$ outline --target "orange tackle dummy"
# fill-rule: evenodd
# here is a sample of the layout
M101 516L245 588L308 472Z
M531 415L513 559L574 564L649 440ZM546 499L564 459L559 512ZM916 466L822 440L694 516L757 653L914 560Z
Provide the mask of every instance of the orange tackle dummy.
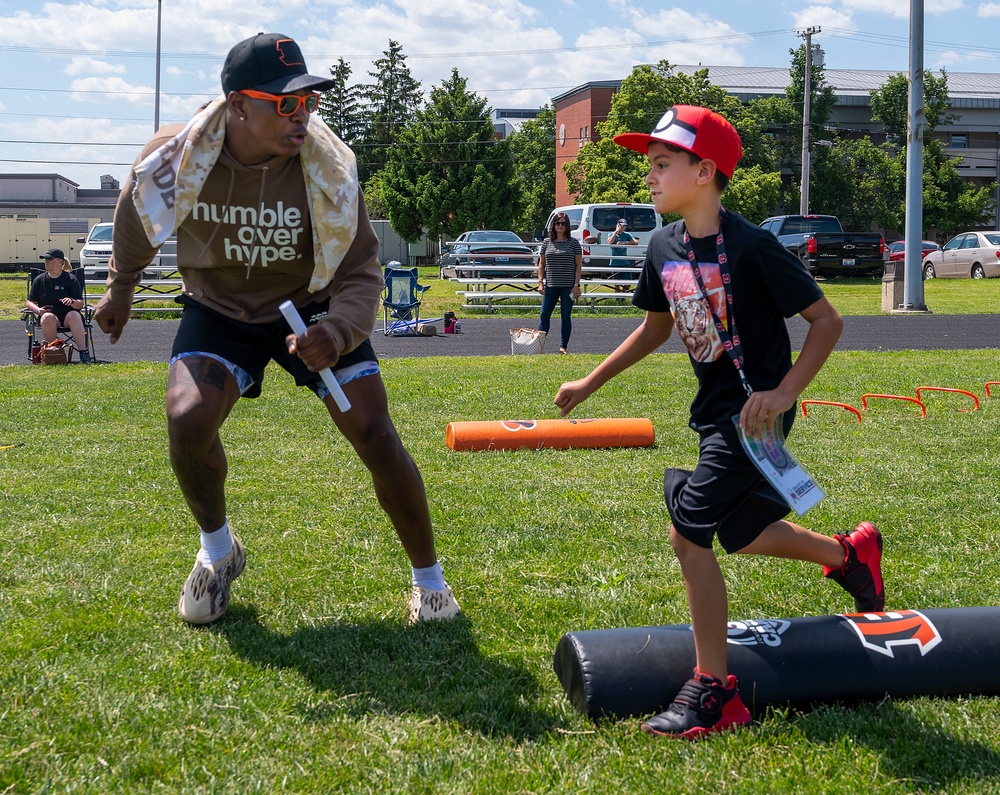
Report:
M634 418L607 418L603 419L574 419L452 422L447 425L446 438L448 447L453 450L477 451L481 450L542 449L633 447L648 447L654 444L654 430L650 419Z

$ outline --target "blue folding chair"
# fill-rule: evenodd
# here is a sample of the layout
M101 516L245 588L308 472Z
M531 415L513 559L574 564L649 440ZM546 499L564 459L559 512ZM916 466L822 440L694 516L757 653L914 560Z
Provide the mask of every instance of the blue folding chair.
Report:
M429 287L419 285L417 268L404 268L398 261L391 261L384 266L384 278L385 284L382 295L382 305L384 313L384 332L385 336L396 335L418 335L419 313L422 295Z

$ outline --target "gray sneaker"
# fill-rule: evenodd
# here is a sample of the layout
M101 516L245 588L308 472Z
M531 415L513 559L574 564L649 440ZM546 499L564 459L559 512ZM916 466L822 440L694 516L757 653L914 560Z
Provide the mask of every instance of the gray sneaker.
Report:
M455 618L462 613L450 587L446 585L444 590L435 590L420 586L414 586L410 595L408 624L412 626L422 622L437 620L446 620Z
M244 547L238 538L232 534L233 550L228 556L214 564L206 566L197 558L194 566L186 581L181 593L177 609L182 619L191 624L207 624L215 621L224 615L229 605L231 584L242 572L245 566L246 558Z

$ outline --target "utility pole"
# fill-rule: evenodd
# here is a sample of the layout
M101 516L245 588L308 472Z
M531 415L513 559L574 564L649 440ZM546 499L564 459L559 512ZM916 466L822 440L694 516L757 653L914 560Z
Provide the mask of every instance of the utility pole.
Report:
M923 213L922 198L923 176L923 144L926 125L923 55L924 39L924 0L910 0L909 72L908 79L908 118L906 164L904 253L904 290L903 311L925 312L922 265Z
M155 99L154 122L154 132L159 129L160 105L160 68L161 46L161 18L162 0L157 0L157 18L156 41L155 78Z
M805 53L804 96L802 122L802 137L801 164L802 170L800 196L800 215L807 215L809 207L810 153L811 71L813 52L811 41L812 35L820 33L822 29L816 25L797 32L798 36L805 39Z

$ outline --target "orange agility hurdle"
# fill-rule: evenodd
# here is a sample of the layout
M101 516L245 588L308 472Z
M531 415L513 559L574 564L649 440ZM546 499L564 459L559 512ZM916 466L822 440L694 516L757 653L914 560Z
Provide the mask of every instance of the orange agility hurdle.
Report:
M449 449L467 451L554 448L649 447L656 440L650 419L628 418L609 418L605 419L577 419L450 422L446 429L446 441Z
M926 416L926 406L917 398L907 396L886 394L867 393L862 396L862 408L867 410L867 398L873 398L892 399L912 402L920 406L922 418Z
M859 423L862 423L862 416L859 410L856 408L847 404L839 402L822 400L800 400L802 415L804 418L808 416L806 406L808 404L830 405L840 407L855 414Z
M1000 381L989 381L985 383L985 392L987 397L991 396L990 386L996 386L1000 385Z
M966 390L953 388L929 386L921 386L916 389L916 396L918 400L921 398L921 391L939 391L957 393L966 395L972 399L974 403L973 411L980 409L979 408L979 401L975 394ZM961 409L958 411L965 411L965 409Z

